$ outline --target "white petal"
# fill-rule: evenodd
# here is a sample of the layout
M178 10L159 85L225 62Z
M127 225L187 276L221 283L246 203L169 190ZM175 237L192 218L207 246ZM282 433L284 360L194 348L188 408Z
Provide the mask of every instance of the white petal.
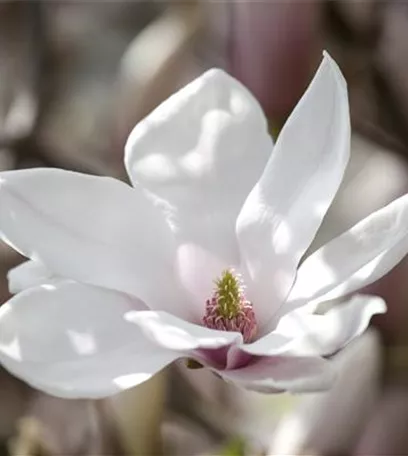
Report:
M229 380L245 388L256 391L267 393L273 393L285 391L294 393L326 390L333 384L335 376L330 362L318 357L311 357L273 356L275 357L264 358L243 368L227 371L217 371L224 379Z
M180 246L177 251L177 271L181 284L187 293L190 299L192 309L195 313L196 322L204 316L206 300L212 296L215 286L215 281L229 265L224 263L214 255L194 244L186 244Z
M315 302L334 299L357 290L373 282L381 277L394 267L406 254L408 250L408 195L404 195L383 208L370 215L350 229L321 248L306 259L299 269L296 281L291 292L287 303L281 308L283 313L304 304L306 300Z
M39 261L33 260L28 260L10 270L7 275L8 281L9 291L14 294L18 293L26 289L46 283L56 279L56 276Z
M242 334L235 332L219 331L191 323L185 321L165 312L143 311L130 311L126 316L127 320L137 325L142 331L144 335L158 345L170 350L185 351L204 349L214 349L242 343Z
M241 347L242 350L250 354L260 356L264 355L269 356L281 353L290 353L299 355L313 355L328 356L338 351L353 339L363 333L367 327L373 315L386 312L386 306L384 300L380 297L364 295L356 295L348 302L336 305L324 315L312 315L297 311L293 311L283 317L274 331L255 342Z
M191 83L167 100L135 127L128 140L126 147L126 168L134 184L141 184L163 209L182 244L196 244L216 255L229 264L238 264L238 252L235 236L235 220L246 197L259 177L272 150L272 141L267 131L267 123L259 104L241 84L221 70L212 69Z
M0 308L0 362L10 371L30 384L51 394L63 397L103 397L133 386L146 380L180 355L163 349L147 340L136 326L126 321L124 315L131 309L141 309L141 302L121 293L87 285L67 281L54 285L45 285L22 292Z
M375 332L367 331L363 336L358 338L340 353L333 358L334 367L338 373L336 382L328 392L299 397L299 401L280 421L273 434L272 444L267 454L276 455L329 454L352 454L355 441L371 415L373 407L379 398L380 392L381 362L381 347L379 338Z
M183 298L174 296L175 283L174 272L175 251L170 230L166 226L162 216L140 192L115 179L87 175L54 169L35 169L31 170L5 172L0 174L0 235L7 242L15 246L25 255L41 262L56 275L133 294L156 308L170 307L173 303L183 305Z
M377 314L385 313L387 309L384 300L378 296L360 295L355 295L347 302L336 305L324 315L315 314L311 315L300 313L295 311L283 317L277 328L277 332L289 336L289 334L297 338L299 345L308 345L314 349L315 353L325 356L331 355L342 348L355 338L363 333L367 328L372 317Z
M240 248L253 282L248 291L256 309L260 321L265 320L281 303L286 297L293 282L298 262L310 244L340 184L349 156L350 131L349 112L346 84L335 62L326 54L311 84L288 120L279 136L271 158L260 180L250 194L238 218L237 227Z

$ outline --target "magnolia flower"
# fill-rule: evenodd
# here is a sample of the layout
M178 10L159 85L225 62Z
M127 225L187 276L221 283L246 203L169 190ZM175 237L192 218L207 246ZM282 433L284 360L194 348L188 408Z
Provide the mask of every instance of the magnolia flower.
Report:
M141 383L178 358L186 358L211 369L221 377L250 389L267 392L320 390L329 387L333 380L332 364L328 358L365 329L372 315L386 311L381 298L358 295L324 314L315 314L318 303L349 295L386 273L404 256L408 248L408 197L403 197L376 212L308 257L303 259L340 184L349 156L350 126L346 84L335 62L326 53L315 77L285 125L274 148L261 107L240 83L220 70L210 70L164 102L133 129L126 146L125 165L134 188L108 177L97 177L55 169L33 169L0 173L0 230L3 240L31 260L10 273L10 288L18 294L0 308L0 362L15 375L51 394L67 397L103 397Z

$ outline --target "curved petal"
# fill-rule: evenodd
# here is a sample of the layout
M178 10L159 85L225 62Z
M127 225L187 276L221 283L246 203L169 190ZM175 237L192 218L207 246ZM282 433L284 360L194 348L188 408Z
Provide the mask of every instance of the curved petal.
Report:
M286 297L294 280L298 262L309 246L340 184L349 156L350 129L349 112L346 84L335 62L326 54L311 84L288 120L280 134L272 155L261 178L248 197L237 220L237 233L240 247L252 284L248 284L248 294L253 303L260 321L265 321L282 302Z
M280 353L294 353L298 355L311 355L328 356L336 352L365 331L373 315L387 312L384 300L380 297L364 295L356 295L347 303L336 305L324 315L310 314L294 311L284 316L279 323L276 330L251 344L240 346L242 350L252 355L265 356L271 356ZM279 336L283 342L278 347Z
M176 281L174 275L175 252L172 235L161 215L141 192L117 180L105 177L98 177L54 169L34 169L0 173L0 235L6 242L16 247L26 256L40 261L56 275L125 292L138 297L154 308L176 304L184 305L183 295L176 295Z
M282 307L281 312L287 312L294 308L301 306L308 301L318 302L337 298L357 290L373 282L383 276L397 264L408 253L408 195L404 195L383 208L375 212L338 237L328 243L307 258L299 268L297 278L286 304Z
M221 70L212 69L168 99L135 127L127 141L125 162L128 173L135 185L141 184L163 209L181 244L196 244L218 256L229 265L238 265L238 252L235 236L235 220L246 197L262 172L272 150L272 141L267 130L267 123L260 106L244 86Z
M335 378L335 374L330 362L318 357L275 356L262 358L255 362L243 368L227 371L217 371L217 373L225 379L233 382L247 389L265 393L277 393L287 391L293 393L320 391L328 389L333 383Z
M340 353L332 358L338 376L332 388L324 394L316 394L304 396L280 421L274 431L271 445L267 454L276 455L329 454L352 454L356 439L372 414L373 408L379 399L381 392L381 379L382 349L378 334L370 330L349 345Z
M322 356L329 356L341 349L352 340L362 334L367 328L371 319L375 315L385 313L387 309L385 302L382 298L376 296L364 295L355 295L347 302L336 305L326 313L322 315L315 314L311 315L305 314L295 311L284 316L277 327L277 332L297 338L298 340L297 344L306 347L308 344L313 351Z
M7 276L8 280L9 291L14 294L18 293L32 287L47 283L57 278L54 274L43 265L40 261L32 260L28 260L10 270L9 271Z
M126 314L125 318L130 322L134 323L140 328L144 335L158 345L167 349L184 352L193 350L204 349L214 349L242 343L242 335L236 332L219 331L202 326L190 323L165 312L143 311L131 311Z
M145 338L137 327L125 320L124 315L131 309L145 308L138 300L121 293L65 280L55 285L45 285L22 292L0 308L0 362L11 372L37 388L53 395L70 398L107 396L145 381L180 355L171 351L162 349Z

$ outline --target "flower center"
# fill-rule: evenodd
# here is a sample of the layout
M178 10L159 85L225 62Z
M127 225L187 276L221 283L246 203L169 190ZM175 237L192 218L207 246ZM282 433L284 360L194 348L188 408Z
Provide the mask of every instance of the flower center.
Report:
M211 298L206 301L206 308L203 320L204 325L209 328L226 331L235 331L241 333L246 344L252 341L257 331L257 324L252 304L246 298L244 292L244 288L241 277L232 270L229 269L222 272L221 276L215 280L215 288Z

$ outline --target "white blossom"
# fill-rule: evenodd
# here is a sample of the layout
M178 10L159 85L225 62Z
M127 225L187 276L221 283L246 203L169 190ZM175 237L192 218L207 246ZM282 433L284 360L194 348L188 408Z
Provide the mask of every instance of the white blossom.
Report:
M210 70L164 102L134 128L126 144L125 163L133 187L117 180L54 169L31 169L0 173L0 233L3 240L30 259L27 263L9 273L10 289L19 293L0 308L0 362L12 373L47 393L67 397L103 397L143 382L177 358L193 359L222 377L247 388L265 392L322 390L333 383L333 368L328 358L365 330L372 315L386 311L382 298L360 295L348 296L385 274L404 257L408 249L408 196L402 197L361 222L305 259L304 257L338 189L349 158L350 136L349 110L346 84L335 62L326 54L311 84L289 118L273 147L265 117L257 101L240 83L219 69ZM324 314L313 313L318 303L347 296L345 301ZM231 302L222 301L224 323L217 319L217 307L231 290L236 292ZM245 334L237 316L243 315L254 323ZM223 296L221 288L227 271L233 271L233 276Z

